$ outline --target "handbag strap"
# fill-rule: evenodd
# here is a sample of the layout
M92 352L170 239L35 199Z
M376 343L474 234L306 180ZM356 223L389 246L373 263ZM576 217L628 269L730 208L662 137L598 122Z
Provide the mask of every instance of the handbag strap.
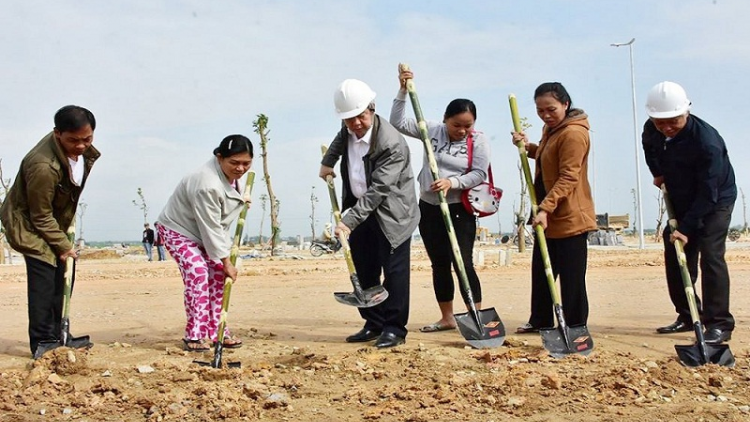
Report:
M468 165L467 170L465 174L467 174L471 171L472 167L473 157L473 135L474 131L471 131L467 136L467 143ZM489 180L489 184L494 188L494 184L493 177L491 167L491 162L488 166L488 172L487 170Z
M467 136L467 147L468 163L467 170L465 174L467 174L471 171L472 167L473 159L473 131L471 131Z

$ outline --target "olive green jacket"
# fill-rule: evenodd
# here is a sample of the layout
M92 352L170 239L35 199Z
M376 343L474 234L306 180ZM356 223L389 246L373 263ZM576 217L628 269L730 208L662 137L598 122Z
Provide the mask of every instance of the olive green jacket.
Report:
M0 219L8 241L13 248L24 255L56 266L59 255L73 248L73 244L67 238L66 231L75 218L78 201L93 164L101 153L91 145L84 153L84 173L81 185L75 185L70 176L70 167L66 156L57 141L53 131L43 138L39 142L23 159L17 176L0 209Z

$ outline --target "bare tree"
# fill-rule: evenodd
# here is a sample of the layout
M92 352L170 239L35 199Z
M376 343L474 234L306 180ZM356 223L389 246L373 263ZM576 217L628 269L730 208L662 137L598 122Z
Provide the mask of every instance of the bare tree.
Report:
M742 230L745 236L746 236L750 235L750 231L748 226L747 213L747 207L746 198L743 190L740 188L740 192L742 200L743 210L743 230Z
M261 194L259 198L261 202L261 208L262 210L259 229L258 242L261 247L261 251L263 248L263 237L262 232L263 234L264 219L266 212L266 205L269 197L265 194Z
M2 164L2 159L0 159L0 204L1 206L10 188L11 183L11 179L5 179L3 175ZM5 231L0 225L0 264L5 264L5 252L6 248L5 235ZM8 262L12 264L12 255L10 247L7 247L8 253Z
M658 192L657 196L658 210L659 210L656 221L656 230L654 235L654 239L656 243L661 242L662 236L662 232L663 220L666 210L666 205L662 193L661 188Z
M148 223L148 214L149 208L147 205L143 192L142 188L138 187L137 190L137 194L139 198L137 201L133 199L132 203L136 206L142 211L144 219L144 224Z
M518 240L518 252L525 252L526 246L526 232L525 228L526 214L526 207L529 200L529 195L528 188L523 169L519 162L518 167L520 179L520 201L518 209L514 211L515 217L515 227L516 237ZM526 117L521 117L520 120L521 127L524 132L532 126ZM537 198L538 202L544 198Z
M318 199L316 195L315 194L315 186L312 186L311 197L310 195L311 208L311 212L310 219L312 235L312 240L315 240L316 236L315 229L315 205L318 201Z
M79 245L85 243L84 236L84 229L83 220L88 204L84 202L79 202L77 214L78 214L79 223L77 229L79 236L77 242Z
M520 202L518 209L514 212L515 216L516 237L518 240L518 252L525 252L526 242L526 232L525 228L526 216L526 209L528 193L528 186L527 186L521 165L519 163L518 168L521 181Z
M269 141L268 134L269 132L267 128L268 118L263 114L259 114L253 124L255 132L259 134L261 140L260 142L262 153L261 153L263 164L264 177L270 202L271 234L271 255L276 255L276 249L279 244L280 238L280 226L278 218L278 210L280 202L276 197L273 190L268 166L267 155L267 145Z

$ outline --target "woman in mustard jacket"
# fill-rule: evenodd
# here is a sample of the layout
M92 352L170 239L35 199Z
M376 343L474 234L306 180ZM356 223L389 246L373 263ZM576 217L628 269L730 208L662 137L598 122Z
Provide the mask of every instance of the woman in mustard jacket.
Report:
M523 141L529 157L536 160L534 186L539 205L537 216L532 221L532 225L540 225L544 228L554 277L560 276L562 303L569 326L586 325L588 317L588 301L586 288L587 248L588 233L596 229L595 211L587 171L590 146L589 127L587 116L583 110L573 108L570 96L562 84L554 81L539 85L534 94L537 114L544 123L540 144L529 143L524 132L513 133L513 142ZM538 244L535 242L532 258L532 279L531 314L528 323L518 328L517 333L538 332L539 328L554 327L553 305Z

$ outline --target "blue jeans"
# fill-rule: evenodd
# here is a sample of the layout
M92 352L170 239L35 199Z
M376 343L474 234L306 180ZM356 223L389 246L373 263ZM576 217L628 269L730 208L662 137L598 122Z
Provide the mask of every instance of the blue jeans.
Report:
M153 244L145 242L143 242L144 250L145 248L146 256L148 257L148 261L152 261L152 250Z
M165 255L165 249L163 245L157 245L156 248L157 248L158 258L159 261L164 261L166 260Z

